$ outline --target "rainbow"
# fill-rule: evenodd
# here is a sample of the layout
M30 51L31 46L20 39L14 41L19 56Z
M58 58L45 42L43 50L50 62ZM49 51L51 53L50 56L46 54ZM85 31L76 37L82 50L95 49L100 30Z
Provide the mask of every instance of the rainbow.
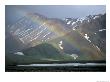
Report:
M54 21L50 19L52 18L48 18L37 13L32 14L34 13L29 13L25 16L27 17L33 21L34 22L42 25L43 23L45 27L47 27L48 30L52 32L53 32L59 36L55 38L61 37L64 36L66 37L62 38L65 40L73 46L80 50L81 52L82 50L82 54L84 54L88 56L88 55L92 57L94 59L98 59L96 58L103 59L104 54L94 46L93 45L93 44L89 42L76 30L71 30L73 31L69 30L65 30L64 25L58 22L57 23Z

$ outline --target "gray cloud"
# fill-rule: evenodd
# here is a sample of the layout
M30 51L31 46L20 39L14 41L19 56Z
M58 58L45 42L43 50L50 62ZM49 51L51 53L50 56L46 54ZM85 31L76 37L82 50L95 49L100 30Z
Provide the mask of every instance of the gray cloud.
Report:
M63 5L62 6L60 5L29 5L31 6L25 5L26 6L20 5L16 5L18 6L14 5L13 6L9 5L9 7L7 4L6 9L6 22L8 23L12 23L14 22L24 15L24 13L32 12L36 12L49 17L52 18L60 18L71 17L75 17L75 18L79 17L83 17L89 15L98 14L105 13L106 11L106 6L104 5L65 5L67 6Z

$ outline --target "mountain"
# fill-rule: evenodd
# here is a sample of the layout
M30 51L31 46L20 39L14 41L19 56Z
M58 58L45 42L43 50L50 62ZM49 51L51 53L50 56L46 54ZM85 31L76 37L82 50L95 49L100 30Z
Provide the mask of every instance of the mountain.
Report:
M83 35L88 41L93 43L97 48L104 52L105 55L106 53L106 14L100 14L98 15L91 15L81 18L77 19L79 18L73 19L75 18L67 18L63 21L67 22L65 23L72 27L71 29L79 31L79 33Z
M73 60L71 61L84 60L105 60L106 56L106 47L105 49L106 43L106 14L102 15L95 15L91 16L91 15L84 18L67 18L64 20L59 19L55 18L48 18L44 16L37 13L28 13L28 14L19 20L14 24L7 28L10 28L6 30L6 58L11 60L15 60L13 58L14 55L15 59L16 59L20 57L22 59L23 58L24 58L24 62L26 62L26 59L32 62L45 61L43 60L50 61L66 61ZM19 60L15 62L23 61L18 59ZM20 56L18 57L15 56Z

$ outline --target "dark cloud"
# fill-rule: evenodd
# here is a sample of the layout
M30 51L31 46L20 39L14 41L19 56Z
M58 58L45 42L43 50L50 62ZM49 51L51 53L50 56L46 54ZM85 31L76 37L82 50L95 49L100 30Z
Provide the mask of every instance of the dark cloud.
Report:
M106 6L104 5L65 5L67 6L63 5L62 6L60 5L36 5L38 6L32 5L29 6L25 5L26 6L20 5L16 5L18 6L12 5L14 6L9 5L9 7L7 4L6 9L6 20L8 24L11 23L15 22L17 20L21 17L26 13L31 12L36 12L49 17L52 18L50 17L55 18L60 18L71 17L75 17L75 18L79 17L83 17L89 15L104 13L106 12Z

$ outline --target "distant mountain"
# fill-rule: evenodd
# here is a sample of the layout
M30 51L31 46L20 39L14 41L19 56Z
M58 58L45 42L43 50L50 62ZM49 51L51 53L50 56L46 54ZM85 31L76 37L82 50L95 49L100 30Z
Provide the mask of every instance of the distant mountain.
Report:
M64 20L59 19L55 18L48 18L37 13L28 13L27 15L19 20L14 24L9 27L7 28L9 28L6 32L6 54L11 54L11 57L17 55L25 55L19 57L35 57L35 61L34 62L38 60L41 61L42 59L46 59L48 61L54 61L56 60L61 61L66 59L66 61L69 60L105 60L106 56L106 14L102 15L90 15L86 17L82 18L67 18ZM12 60L9 55L5 55L10 59Z
M86 38L89 42L92 42L96 47L97 45L97 48L104 52L106 55L106 14L100 14L98 15L91 15L81 18L75 18L77 19L71 18L67 18L64 20L66 23L68 25L72 27L71 29L79 31L79 33L83 35L84 37L88 37L88 39Z

